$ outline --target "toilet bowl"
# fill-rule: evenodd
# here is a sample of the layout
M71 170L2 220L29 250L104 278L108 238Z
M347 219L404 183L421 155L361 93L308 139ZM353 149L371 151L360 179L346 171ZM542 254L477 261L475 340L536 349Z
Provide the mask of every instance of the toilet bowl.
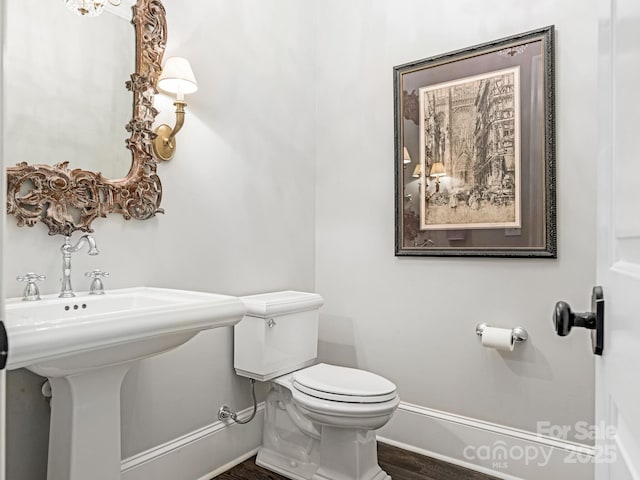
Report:
M381 376L366 371L321 363L316 364L318 311L323 302L322 297L312 293L286 291L243 297L247 310L246 316L234 328L234 365L238 374L270 383L266 400L263 441L256 460L257 464L289 478L297 480L386 480L391 478L378 466L375 431L389 421L400 401L394 384Z
M323 425L329 425L347 428L370 429L377 429L386 424L399 403L394 384L384 378L366 371L330 365L321 363L295 372L287 377L274 380L279 384L290 388L293 400L304 414L313 421Z

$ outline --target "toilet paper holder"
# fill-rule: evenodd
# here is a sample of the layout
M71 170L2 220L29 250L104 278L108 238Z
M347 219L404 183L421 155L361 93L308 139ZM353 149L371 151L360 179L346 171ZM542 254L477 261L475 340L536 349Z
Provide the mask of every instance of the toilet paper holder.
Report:
M515 342L525 342L528 338L528 332L522 327L516 327L512 329L512 336ZM481 323L476 326L476 334L481 337L483 336L484 329L489 326L485 323Z

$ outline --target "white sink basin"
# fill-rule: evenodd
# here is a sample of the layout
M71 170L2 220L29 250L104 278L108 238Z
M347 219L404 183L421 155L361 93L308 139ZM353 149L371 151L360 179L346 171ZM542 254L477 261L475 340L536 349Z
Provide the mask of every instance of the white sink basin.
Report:
M131 288L110 291L100 296L77 293L75 298L59 298L55 295L43 296L40 301L26 302L18 298L7 300L5 323L10 344L7 369L25 367L43 376L63 376L93 368L135 360L159 353L180 345L202 330L233 325L240 320L245 310L241 301L235 297L187 291L153 288Z
M47 480L112 480L120 478L120 389L124 376L134 361L159 354L183 344L202 330L235 325L245 313L244 303L236 297L177 290L153 288L132 288L109 291L101 296L79 293L73 298L59 298L55 295L43 296L40 301L25 302L20 299L7 299L5 321L9 344L8 369L25 368L49 378L53 392Z

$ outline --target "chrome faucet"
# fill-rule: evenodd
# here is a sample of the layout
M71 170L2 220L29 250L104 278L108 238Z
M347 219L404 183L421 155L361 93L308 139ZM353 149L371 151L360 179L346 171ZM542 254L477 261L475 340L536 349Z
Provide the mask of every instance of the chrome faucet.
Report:
M74 297L71 281L71 254L76 252L83 248L86 243L89 246L88 255L97 255L99 252L94 239L92 236L87 234L82 236L73 247L71 244L69 235L65 237L65 242L60 250L61 250L63 257L63 274L61 291L59 297L62 298L67 298Z

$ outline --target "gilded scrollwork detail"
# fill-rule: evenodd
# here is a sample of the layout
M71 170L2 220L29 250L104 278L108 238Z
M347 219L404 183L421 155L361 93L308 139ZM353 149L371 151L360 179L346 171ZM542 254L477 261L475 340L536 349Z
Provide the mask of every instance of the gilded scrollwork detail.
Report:
M161 64L166 44L167 31L165 10L160 0L138 0L134 7L132 20L136 34L136 71L125 85L133 93L133 117L126 127L131 135L126 145L132 154L132 166L127 176L119 180L110 180L103 177L101 173L78 169L70 169L68 161L53 165L20 163L7 169L7 213L16 216L18 226L33 226L42 221L48 228L50 235L70 235L75 231L92 232L92 221L99 217L105 217L111 213L122 214L125 219L147 219L164 210L160 208L162 196L162 184L156 172L157 163L153 154L152 142L155 135L152 131L152 125L158 112L153 105L157 82L161 72Z

